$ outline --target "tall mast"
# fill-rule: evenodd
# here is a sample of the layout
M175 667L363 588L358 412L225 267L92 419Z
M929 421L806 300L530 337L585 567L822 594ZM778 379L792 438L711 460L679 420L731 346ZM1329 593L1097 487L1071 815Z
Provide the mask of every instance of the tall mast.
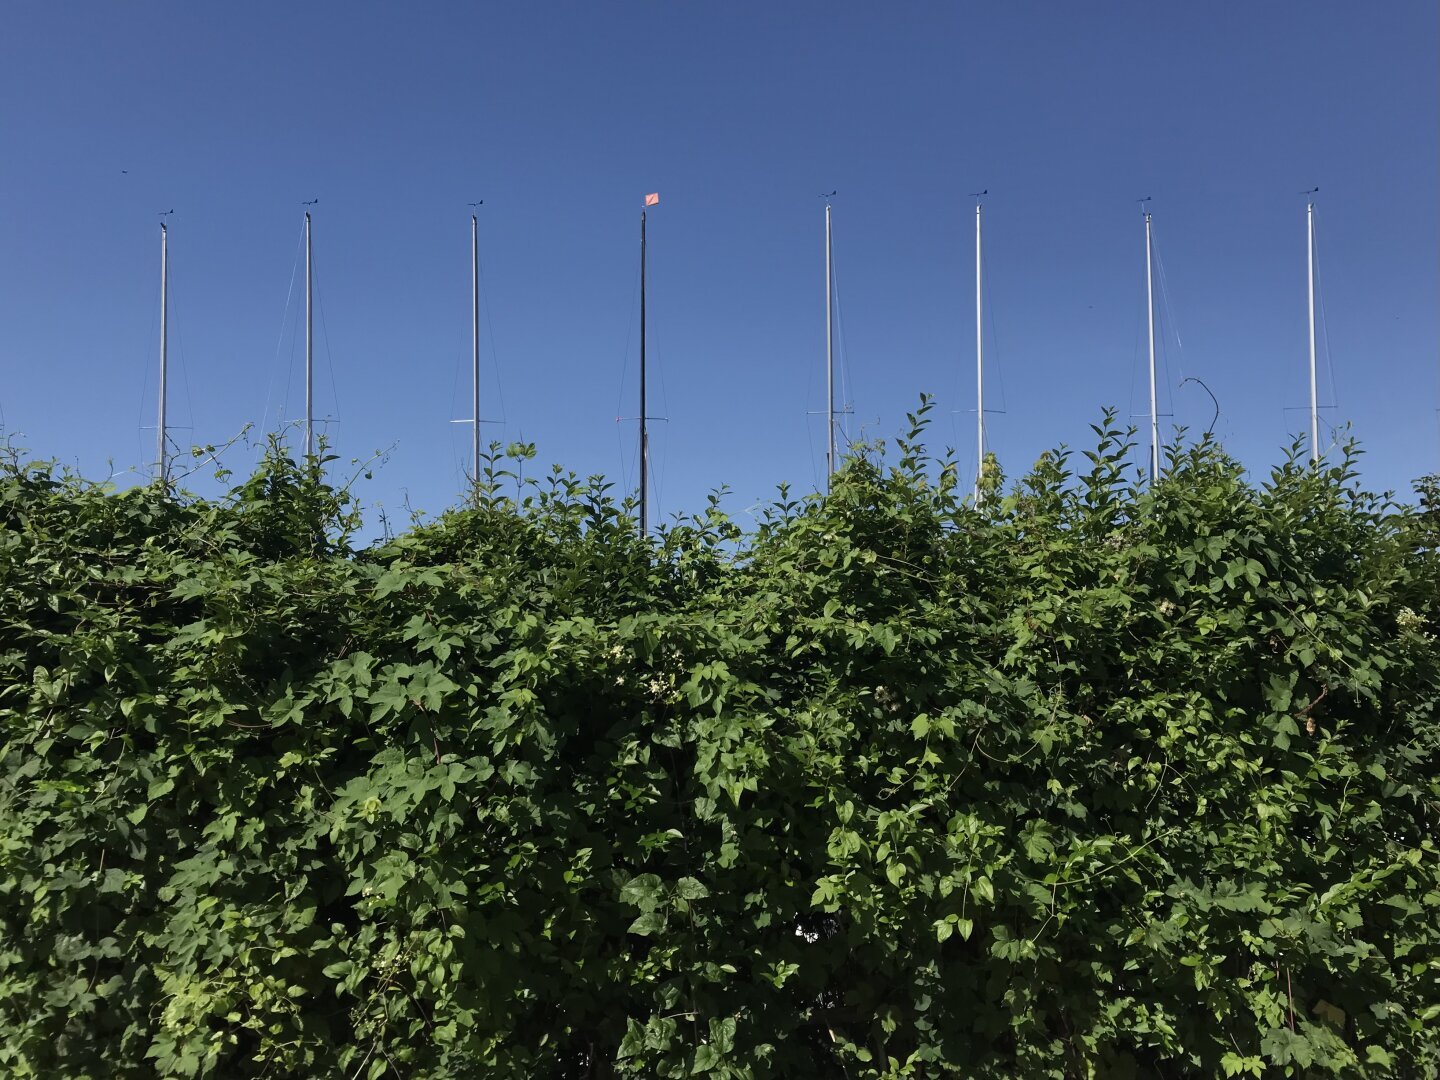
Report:
M646 347L646 234L647 212L642 208L640 227L640 305L639 390L640 458L639 469L641 536L648 535L648 436Z
M472 392L472 483L478 484L480 469L480 373L479 350L479 272L478 249L478 216L472 213Z
M1320 448L1318 426L1315 307L1314 258L1314 202L1307 202L1307 267L1309 334L1309 368L1311 435L1311 462L1318 464L1320 457Z
M834 379L833 326L834 307L832 298L833 278L832 208L827 198L825 209L825 292L826 314L827 454L827 493L836 468Z
M1152 215L1148 210L1145 214L1147 301L1149 356L1149 389L1151 437L1150 474L1152 482L1159 477L1159 444L1156 381L1156 357L1154 320L1152 236Z
M979 505L985 465L985 417L983 349L982 286L982 207L977 199L975 218L976 290L975 296L976 314L976 351L977 407L977 468L975 490L975 504Z
M167 412L168 344L168 231L163 219L160 226L161 242L160 344L159 359L159 382L157 420L157 468L159 481L162 487L168 484Z
M306 283L306 319L305 432L305 453L307 464L314 453L313 428L313 281L312 228L311 213L307 209L305 213Z

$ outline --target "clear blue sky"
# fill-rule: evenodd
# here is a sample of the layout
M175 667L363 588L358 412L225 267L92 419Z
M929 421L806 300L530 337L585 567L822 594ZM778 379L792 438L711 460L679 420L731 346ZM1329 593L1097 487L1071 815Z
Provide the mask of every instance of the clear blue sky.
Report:
M483 345L486 438L537 441L540 459L634 483L635 403L638 208L646 191L663 195L651 219L653 405L659 509L697 508L708 488L728 483L737 517L785 480L813 490L822 464L823 320L822 191L835 190L836 257L852 436L893 436L922 390L939 397L933 442L954 444L973 469L973 205L965 193L986 187L987 272L991 445L1012 477L1054 443L1086 444L1103 405L1139 415L1144 405L1142 196L1151 195L1164 275L1162 409L1195 431L1210 422L1210 400L1182 377L1203 377L1223 407L1218 432L1249 466L1266 468L1307 421L1304 189L1316 186L1324 324L1320 394L1327 423L1351 422L1366 448L1365 480L1384 489L1440 467L1439 21L1433 0L1240 4L833 3L243 4L11 3L0 40L0 402L5 429L33 451L130 483L152 460L158 293L158 211L171 209L173 416L177 438L205 443L300 416L303 346L295 330L300 283L286 311L305 201L316 197L318 405L344 458L394 446L388 464L360 491L367 502L437 511L455 500L465 455L469 348L469 208L480 197L487 322Z

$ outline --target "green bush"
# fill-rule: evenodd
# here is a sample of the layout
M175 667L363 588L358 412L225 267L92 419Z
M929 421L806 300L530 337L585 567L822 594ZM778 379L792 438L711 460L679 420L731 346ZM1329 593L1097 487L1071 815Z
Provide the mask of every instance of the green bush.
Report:
M1440 863L1437 859L1437 530L1429 518L1357 490L1349 460L1317 470L1293 457L1258 484L1211 442L1172 452L1161 483L1138 483L1127 439L1106 420L1091 454L1049 453L1008 495L992 474L978 510L911 434L889 466L873 451L852 460L827 498L781 499L744 534L714 505L646 542L604 484L561 473L522 483L497 453L472 505L374 548L355 549L348 498L278 452L228 498L205 501L144 488L116 494L37 464L0 468L0 1065L6 1077L562 1077L581 1076L998 1077L1435 1076L1440 1068Z

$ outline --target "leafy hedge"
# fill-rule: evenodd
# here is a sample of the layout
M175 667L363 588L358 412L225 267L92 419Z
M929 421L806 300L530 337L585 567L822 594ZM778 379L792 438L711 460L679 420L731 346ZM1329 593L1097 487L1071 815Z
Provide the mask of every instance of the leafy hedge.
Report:
M646 543L603 484L561 473L520 483L498 454L473 506L368 550L351 547L347 498L278 453L228 498L210 501L90 486L42 464L0 468L0 1069L14 1077L243 1076L361 1077L707 1076L724 1077L1436 1076L1440 1014L1437 532L1430 518L1358 491L1347 462L1317 470L1292 458L1257 484L1210 442L1172 453L1164 481L1140 485L1125 438L1106 421L1091 454L1049 454L1007 495L994 477L978 511L911 434L890 466L873 453L853 460L828 498L781 499L745 534L715 506Z

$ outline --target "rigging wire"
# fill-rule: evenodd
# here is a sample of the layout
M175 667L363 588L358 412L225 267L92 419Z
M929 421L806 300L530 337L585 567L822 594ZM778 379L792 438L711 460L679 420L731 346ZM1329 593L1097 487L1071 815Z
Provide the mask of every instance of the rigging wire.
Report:
M462 433L456 430L456 421L452 419L448 426L451 444L452 479L456 487L463 491L466 487L466 474L465 459L456 442L456 436ZM461 346L457 345L453 348L452 378L451 395L447 411L452 418L458 410L458 388L461 368L464 358ZM479 478L475 477L473 482L478 482Z
M668 449L668 424L669 408L664 376L665 368L663 361L664 349L659 347L658 334L652 332L646 340L652 343L654 358L654 366L659 379L661 414L647 419L656 419L667 425L663 430L667 433L666 448ZM658 528L662 518L662 502L664 471L663 466L656 468L657 455L663 462L666 456L653 454L654 439L652 434L651 440L652 450L649 473L654 500L653 511L653 519ZM659 274L655 277L664 280Z
M274 356L267 381L265 404L262 413L260 428L262 437L270 433L269 416L275 381L276 371L280 367L281 349L284 342L284 332L289 319L295 284L304 242L303 222L299 235L279 331ZM292 333L291 363L287 367L287 373L285 389L281 404L277 406L276 427L280 426L280 415L287 404L290 384L290 370L293 366L294 350L294 338ZM265 439L261 438L262 452Z
M485 321L495 379L496 395L500 402L499 417L495 422L503 428L508 425L508 412L505 402L491 309L488 297L488 284L486 279L483 246L476 243L475 258L478 281L480 305L485 317ZM464 452L457 448L455 440L458 433L452 428L451 437L453 473L457 485L463 486L467 481L468 446ZM449 411L453 415L458 409L458 391L461 369L465 364L466 357L461 348L457 347L452 373L452 387ZM471 419L477 427L483 423L481 417L477 416ZM483 199L480 203L472 204L472 210L483 203ZM486 445L482 437L481 442L482 447Z
M488 286L486 281L484 256L477 246L477 259L481 292L481 307L485 317L491 349L492 365L497 393L500 404L500 417L498 422L503 428L508 422L508 415L503 392L503 383L499 361L499 353L496 343L491 308L488 301ZM477 416L476 423L480 422Z
M1317 305L1319 312L1321 351L1324 357L1326 373L1331 393L1330 401L1326 408L1338 409L1338 394L1335 381L1324 299L1324 293L1320 265L1320 255L1318 230L1316 230L1314 246L1315 286ZM1333 447L1338 426L1327 419L1326 425L1330 429Z
M1142 291L1136 300L1135 313L1135 328L1132 358L1129 365L1129 400L1128 415L1132 420L1142 414L1136 412L1137 391L1136 386L1141 373L1146 370L1146 358L1143 352L1146 324L1146 302Z
M957 344L956 359L952 372L952 383L953 401L962 402L968 394L968 385L973 376L973 371L966 377L967 360L965 347ZM971 411L952 407L949 411L952 438L951 451L965 454L957 463L962 469L970 463L968 447L974 446L975 440L971 438L963 441L960 434L958 416ZM978 477L981 461L977 460L973 469L968 470L970 475ZM977 198L985 193L972 193L972 198ZM977 409L983 407L983 402L977 402ZM973 361L976 357L970 356L968 360ZM968 448L961 452L962 445ZM988 268L988 262L983 265Z
M1191 382L1195 383L1203 389L1211 399L1214 411L1211 421L1204 432L1207 438L1212 435L1220 417L1220 407L1218 403L1218 399L1205 382L1197 377L1189 376L1181 381L1180 386Z
M632 302L626 321L626 341L622 355L622 366L617 393L616 408L616 428L618 453L621 463L623 490L628 492L630 488L630 470L628 465L636 462L637 457L633 456L627 460L622 426L624 402L631 344L634 338L640 283L640 267L637 259L631 296Z
M318 421L326 425L333 423L338 425L341 421L341 413L332 355L328 334L328 326L325 316L318 264L318 260L311 259L315 282L314 289L317 309L320 315L322 331L325 347L326 365L332 388L332 403L334 414L333 419L327 417Z
M984 302L984 297L991 293L987 288L982 296L982 317L990 329L985 346L986 376L993 374L999 385L1000 406L998 410L985 410L989 413L1005 414L1009 409L1004 374L1004 365L1000 362L1003 354L999 344L993 305ZM990 272L990 262L987 249L981 245L981 261L986 281L992 280ZM984 427L985 435L984 453L992 453L991 427L987 422ZM978 477L984 464L983 452L971 474ZM977 407L984 407L984 402L977 402ZM990 386L990 380L987 376L986 383Z
M986 358L994 357L994 363L987 365L987 372L993 369L1000 384L1001 407L998 411L1003 414L1008 411L1008 401L1004 377L1004 365L999 362L1003 354L999 344L997 327L993 305L984 304L984 312L990 329L989 336L986 340ZM981 257L986 280L991 280L989 257L986 250L982 245Z
M147 355L150 345L141 350L146 357L142 365L142 376L140 382L140 392L136 412L136 452L138 460L145 461L150 452L145 445L145 439L147 403L151 400L151 378L153 360ZM158 339L160 284L158 277L151 277L150 296L150 312L148 341L152 343Z
M662 414L657 418L664 425L661 429L664 433L664 448L666 452L659 455L659 467L655 468L656 454L651 457L651 473L654 479L655 509L655 517L658 525L662 515L664 482L668 463L668 438L670 430L668 424L670 412L665 378L664 349L657 349L658 354L656 367L659 377Z
M962 381L965 362L964 346L959 344L960 336L957 331L956 338L957 343L954 355L955 361L951 366L951 383L950 400L958 403L963 400L965 391ZM948 412L951 429L952 447L958 450L960 443L958 416L962 410L952 407ZM960 295L957 286L956 296ZM966 464L963 460L960 464Z
M853 410L847 349L843 318L843 306L840 293L838 267L835 257L835 247L832 235L831 252L831 272L834 308L836 365L841 399L836 412L836 421L847 451L853 446L847 418Z
M951 430L951 449L958 451L961 444L958 417L962 410L951 408L948 412ZM961 372L964 361L963 354L957 353L959 357L954 366L952 382L953 396L955 401L961 400L963 389L961 385ZM968 463L968 451L967 456L958 463L963 467Z
M1175 415L1175 404L1174 389L1177 373L1181 381L1185 378L1183 359L1183 346L1169 297L1168 280L1159 244L1155 240L1152 226L1152 239L1161 293L1161 317L1162 331L1167 330L1174 335L1177 343L1174 370L1171 370L1168 335L1162 332L1158 337L1159 347L1157 351L1161 360L1164 374L1164 386L1170 412L1166 414L1173 419Z
M1160 450L1163 457L1165 449L1165 434L1158 421L1163 418L1172 419L1172 431L1174 423L1175 409L1173 386L1175 381L1175 372L1172 367L1168 344L1163 333L1157 333L1156 383L1157 387L1157 428L1160 432ZM1168 325L1163 307L1157 314L1157 329L1163 330ZM1183 370L1177 357L1175 368ZM1163 409L1169 411L1161 411L1163 401Z
M462 455L456 444L457 433L454 422L449 425L450 430L452 457L452 478L460 489L465 489L465 467ZM455 346L453 353L451 397L448 410L452 417L458 408L458 387L461 367L463 362L463 353L460 346Z
M817 491L821 488L820 474L815 452L814 423L816 412L809 408L817 391L815 387L816 381L813 364L807 362L803 365L806 373L804 391L800 402L805 420L806 443L810 458L812 484ZM1437 419L1440 419L1440 412L1437 412Z
M812 484L813 490L820 490L823 486L815 449L814 423L817 412L810 408L818 391L816 387L816 378L813 364L807 362L803 365L806 373L804 390L801 401L801 406L805 420L806 443L810 459ZM828 322L831 312L827 310L825 317ZM820 410L819 415L826 415L826 410ZM826 269L828 275L829 271L828 265Z
M298 309L291 321L290 351L285 370L286 379L283 398L277 410L275 426L277 436L287 427L297 426L302 421L285 418L290 414L290 396L297 360L301 325Z
M174 330L177 345L178 363L185 400L187 425L170 425L167 420L167 431L172 428L176 430L188 430L192 432L191 440L194 445L194 418L193 399L188 378L188 367L183 338L183 329L179 321L172 317L169 321ZM176 443L172 449L178 451L179 447ZM172 286L171 291L172 297L175 291Z

